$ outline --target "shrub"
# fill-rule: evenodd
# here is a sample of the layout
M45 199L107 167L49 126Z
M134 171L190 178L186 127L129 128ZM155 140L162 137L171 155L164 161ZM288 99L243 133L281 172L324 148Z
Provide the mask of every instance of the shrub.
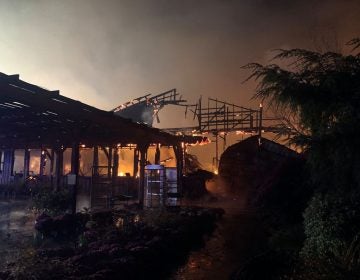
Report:
M323 275L318 277L313 276L314 279L351 279L349 275L358 277L359 263L359 253L358 238L360 230L360 204L358 191L346 192L338 190L329 192L324 194L318 193L313 197L304 213L304 223L306 239L300 255L307 269L318 275ZM338 276L333 278L334 274Z
M342 210L344 202L344 199L333 194L321 195L323 194L317 194L312 199L304 214L304 222L306 238L302 253L305 258L310 258L314 257L322 259L326 259L330 256L339 258L344 251L345 245L342 229L345 223L345 214Z
M71 204L71 195L68 190L63 190L56 192L49 188L42 188L37 194L33 196L33 208L38 211L41 211L53 216L65 213L69 208Z

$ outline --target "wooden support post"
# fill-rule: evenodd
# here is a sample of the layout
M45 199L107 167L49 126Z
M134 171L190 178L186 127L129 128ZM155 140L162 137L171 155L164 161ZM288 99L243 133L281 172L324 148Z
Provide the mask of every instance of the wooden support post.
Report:
M50 160L50 178L51 186L53 189L54 183L54 166L55 152L53 148L52 148L50 153L47 151L46 151L48 156Z
M115 146L113 153L113 160L112 177L112 183L113 187L115 186L117 177L118 175L119 161L119 157L118 150Z
M11 161L10 168L11 168L10 172L11 176L14 175L14 171L15 159L15 150L13 149L10 150L11 156L10 154Z
M111 179L112 163L112 149L110 146L108 150L105 148L107 147L101 146L101 150L102 149L104 153L107 158L108 162L107 169L107 175L108 179Z
M79 165L80 157L80 151L79 144L78 142L74 142L72 146L71 161L71 173L75 175L75 184L73 185L72 198L72 213L74 214L76 213L76 209L77 193L78 185L79 177L78 179L79 173L79 169L80 163Z
M160 144L158 144L156 145L155 160L155 164L159 165L160 163Z
M113 148L109 147L108 158L108 179L111 179L112 163L112 149Z
M24 166L23 171L24 177L23 180L24 178L24 182L29 175L30 161L30 149L27 149L27 147L24 151Z
M93 151L93 175L94 177L98 177L99 175L99 151L98 146L94 146Z
M133 169L133 176L135 179L138 173L139 161L139 151L138 146L136 149L135 147L134 154L134 160L133 164L134 162Z
M181 192L182 190L182 178L184 171L184 153L183 148L181 143L180 143L173 146L174 152L176 158L177 176L178 192Z
M3 162L2 158L3 152L4 151L0 150L0 171L4 170L3 169Z
M14 154L14 150L12 149L8 149L4 150L4 155L3 166L0 181L1 184L9 184L11 180L10 180L12 175L13 175Z
M55 184L55 191L58 191L60 186L61 180L62 175L63 177L63 156L64 150L60 148L56 150L56 160L55 175L56 179Z
M46 163L46 151L43 149L41 149L40 158L40 163L39 174L41 178L44 174Z
M147 150L149 146L148 144L144 144L139 146L140 156L140 168L139 185L139 189L138 194L139 204L142 209L144 205L144 199L145 179L145 169L147 158Z

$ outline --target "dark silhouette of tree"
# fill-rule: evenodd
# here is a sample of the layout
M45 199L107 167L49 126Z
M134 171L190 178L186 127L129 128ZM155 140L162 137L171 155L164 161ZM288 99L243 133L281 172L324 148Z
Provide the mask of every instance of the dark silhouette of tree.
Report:
M249 64L243 67L253 72L248 79L253 78L259 82L255 97L267 100L277 111L279 115L283 112L290 112L299 119L299 129L295 131L291 138L291 142L301 146L308 152L311 165L314 183L328 187L336 187L343 186L348 187L359 186L360 180L358 173L360 169L360 150L359 146L360 140L360 55L358 51L360 47L360 39L356 38L347 43L352 49L352 53L348 55L332 52L323 53L301 49L279 50L274 59L285 60L289 62L287 67L281 67L275 64L265 65L254 63Z
M290 142L300 146L306 151L310 177L308 183L313 188L314 194L303 214L303 227L305 238L301 250L292 252L294 256L299 256L296 268L291 276L283 279L360 279L360 134L360 38L356 38L346 43L351 49L350 54L345 54L334 52L318 52L301 49L279 50L274 58L289 62L285 68L275 64L265 65L254 63L249 64L243 67L252 71L249 79L253 78L258 81L258 87L254 97L263 99L277 110L278 115L292 116L299 124L290 137Z

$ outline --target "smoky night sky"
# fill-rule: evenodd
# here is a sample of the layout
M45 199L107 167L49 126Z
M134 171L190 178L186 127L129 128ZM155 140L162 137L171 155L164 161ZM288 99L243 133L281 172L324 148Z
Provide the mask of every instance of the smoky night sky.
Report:
M271 57L273 49L300 47L316 49L324 47L338 49L348 40L360 34L360 0L329 1L241 0L236 1L226 0L177 0L134 1L130 0L65 0L61 1L43 0L0 0L0 40L1 72L8 74L19 74L23 80L54 90L59 89L61 94L108 111L124 102L147 93L159 93L175 87L189 102L194 102L200 96L217 98L245 106L256 106L257 102L249 100L254 90L254 83L241 84L249 73L240 67L249 62L267 63ZM162 127L182 126L176 109L166 109L160 114ZM339 44L327 44L335 38Z

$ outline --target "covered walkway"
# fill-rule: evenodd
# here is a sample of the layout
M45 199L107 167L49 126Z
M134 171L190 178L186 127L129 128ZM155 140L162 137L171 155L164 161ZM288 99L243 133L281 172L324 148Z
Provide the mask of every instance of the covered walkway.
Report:
M44 177L44 167L47 160L50 164L50 182L55 190L65 184L70 185L73 190L73 202L72 211L76 210L77 196L81 180L85 186L90 183L80 178L81 148L91 148L93 153L91 184L100 178L101 169L106 169L106 182L113 186L118 182L119 156L119 149L126 147L132 147L134 152L132 180L137 186L139 204L143 205L144 179L144 171L147 160L148 148L152 145L156 147L156 163L160 162L160 145L173 147L176 160L178 182L181 182L184 158L184 148L186 144L206 141L204 137L181 136L175 136L154 128L128 120L116 115L112 112L107 112L63 96L57 91L51 91L23 81L19 79L19 75L7 75L0 72L0 154L1 164L0 185L7 185L14 182L14 174L15 150L23 150L23 177L24 182L31 175L29 166L31 154L31 150L39 150L40 161L39 178ZM64 178L64 150L71 150L71 168L69 174ZM107 162L106 166L99 166L99 150L106 154Z

